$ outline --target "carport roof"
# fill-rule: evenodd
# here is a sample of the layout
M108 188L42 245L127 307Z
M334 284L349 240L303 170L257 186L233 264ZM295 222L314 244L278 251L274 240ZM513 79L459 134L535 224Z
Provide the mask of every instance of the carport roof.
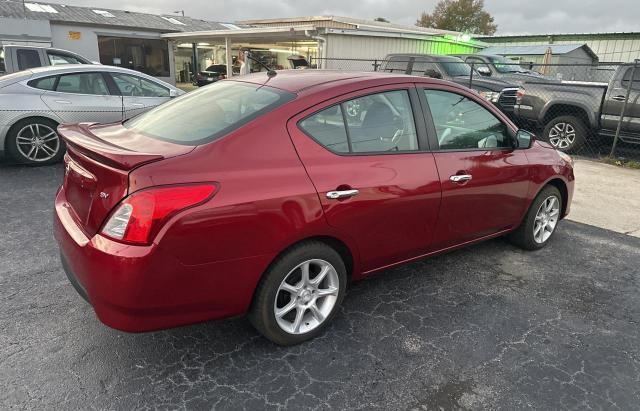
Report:
M258 41L262 42L267 41L275 42L280 41L310 40L305 31L315 30L315 26L298 26L294 27L257 27L221 30L207 30L199 31L163 34L162 37L168 39L187 42L195 42L205 40L213 42L223 42L226 37L235 42L251 42Z

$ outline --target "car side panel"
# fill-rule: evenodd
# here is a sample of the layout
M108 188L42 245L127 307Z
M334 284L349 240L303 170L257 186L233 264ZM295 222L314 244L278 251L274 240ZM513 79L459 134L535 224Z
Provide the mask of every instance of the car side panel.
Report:
M40 98L40 93L34 93L24 94L11 92L5 88L0 95L0 152L5 148L5 140L8 132L13 125L22 119L30 117L43 117L48 118L57 122L61 122L61 118L58 116L48 107L44 103ZM20 85L8 86L14 88L20 88Z

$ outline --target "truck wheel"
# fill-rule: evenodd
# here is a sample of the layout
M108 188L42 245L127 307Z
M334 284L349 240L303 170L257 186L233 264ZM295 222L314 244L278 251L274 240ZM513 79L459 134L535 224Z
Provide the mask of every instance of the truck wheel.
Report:
M59 137L57 133L57 123L49 119L40 117L22 119L12 126L7 135L7 148L10 156L15 160L21 163L29 165L46 165L55 163L61 160L65 152L66 148L65 144Z
M548 142L555 148L561 151L569 153L574 153L580 149L585 143L588 132L587 128L582 120L578 117L566 115L557 117L550 121L546 126L543 132L544 139Z

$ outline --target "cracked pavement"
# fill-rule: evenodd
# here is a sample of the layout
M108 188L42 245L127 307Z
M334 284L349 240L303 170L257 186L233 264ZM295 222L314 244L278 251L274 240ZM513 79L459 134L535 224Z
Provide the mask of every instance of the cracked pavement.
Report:
M351 286L338 316L325 334L309 343L289 348L278 347L259 336L243 318L213 322L147 334L127 334L104 327L70 285L61 269L51 229L52 198L64 172L60 166L32 168L0 164L0 290L0 408L95 409L329 409L525 409L632 409L640 405L640 239L565 220L548 247L538 252L524 252L498 239L427 260L392 269Z

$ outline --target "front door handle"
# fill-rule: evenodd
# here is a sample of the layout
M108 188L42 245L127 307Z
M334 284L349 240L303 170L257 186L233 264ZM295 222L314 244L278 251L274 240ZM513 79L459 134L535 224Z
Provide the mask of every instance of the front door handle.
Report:
M454 175L450 176L450 181L454 182L455 183L460 183L469 181L472 179L472 175L468 174L462 174L460 175Z
M626 98L626 96L622 95L618 95L611 97L613 100L620 101L624 101Z
M351 190L330 191L326 193L326 198L331 199L336 199L349 198L355 196L359 194L359 190L355 189L349 189Z

